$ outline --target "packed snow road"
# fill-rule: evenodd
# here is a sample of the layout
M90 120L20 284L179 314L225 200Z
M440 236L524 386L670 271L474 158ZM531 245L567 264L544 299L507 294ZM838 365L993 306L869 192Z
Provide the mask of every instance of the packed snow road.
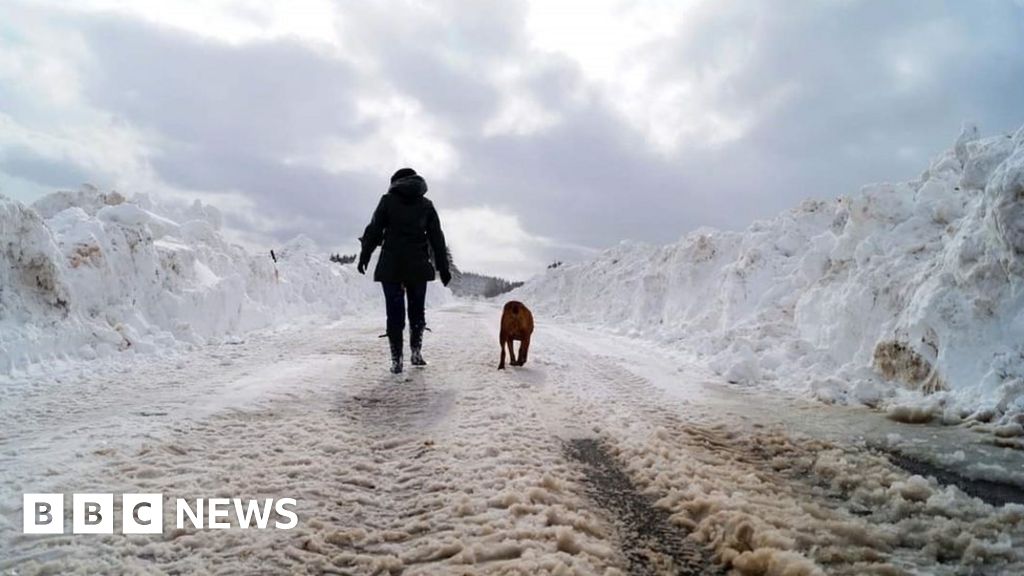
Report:
M497 308L486 304L459 304L431 312L425 354L430 365L398 376L387 374L379 319L256 334L243 341L183 354L72 364L52 376L21 379L4 387L0 449L2 511L0 571L14 573L623 574L1009 574L1024 571L1024 506L992 505L934 480L908 473L861 441L874 416L735 393L718 385L695 363L633 341L539 321L528 366L498 372ZM293 530L175 529L174 506L166 506L164 535L21 535L22 492L160 492L167 498L296 498L299 525ZM912 438L923 429L893 423L881 433ZM852 434L825 434L820 422L851 424Z

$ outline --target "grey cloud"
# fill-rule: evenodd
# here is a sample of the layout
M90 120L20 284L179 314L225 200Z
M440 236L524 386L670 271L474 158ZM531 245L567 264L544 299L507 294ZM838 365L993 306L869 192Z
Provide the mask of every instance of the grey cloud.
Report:
M409 7L387 2L354 4L345 7L341 33L343 37L367 49L381 67L389 83L420 102L430 113L447 121L456 131L475 130L495 111L500 94L487 78L487 74L509 57L515 58L523 53L525 6L518 2L493 0L484 2L442 2L431 5L440 16L432 17Z
M626 237L639 238L638 230L645 230L644 238L675 238L681 230L680 221L697 220L685 216L696 208L687 198L686 176L679 167L646 153L639 135L628 129L605 109L591 105L567 112L558 127L530 137L502 136L465 142L460 148L474 150L466 183L457 183L451 196L459 204L486 203L510 206L534 232L557 239L593 246L604 246Z
M753 42L754 54L734 76L728 90L721 93L725 105L738 109L757 102L758 97L790 82L799 87L794 98L765 118L743 140L721 150L721 159L734 158L754 163L749 171L739 164L737 172L751 175L751 188L758 182L777 180L770 190L779 200L765 199L761 213L765 215L797 200L796 195L830 196L850 191L871 181L907 179L919 173L929 156L950 145L963 120L978 121L986 132L1011 130L1024 121L1024 112L1015 104L1024 98L1024 45L1018 41L1022 11L1006 3L942 4L930 2L856 2L831 4L793 3L769 8L762 4L741 6L734 13L716 14L699 28L698 37L681 40L684 52L704 53L714 62L713 49L745 40ZM904 86L893 68L901 50L910 52L925 67L921 81ZM903 158L896 153L902 148L917 152Z
M267 218L286 222L301 218L308 227L283 226L275 232L280 240L301 231L328 245L351 242L375 202L374 194L387 183L381 175L336 174L320 168L284 161L288 158L316 155L326 136L358 140L373 132L375 125L356 119L353 88L358 79L347 65L298 42L284 41L230 46L124 19L97 18L85 28L99 67L88 86L89 99L98 107L115 111L133 124L160 134L166 141L150 161L160 176L171 184L195 190L237 190L250 197ZM229 217L227 222L245 226L247 221Z
M26 148L10 148L0 151L0 171L13 176L54 188L76 188L81 184L89 182L101 185L105 183L96 180L98 175L89 172L69 159L64 157L55 158L44 156Z
M157 159L154 164L158 172L172 178L180 185L195 189L238 189L256 201L258 209L269 219L279 219L286 222L298 218L307 223L301 227L283 226L274 233L281 242L301 232L327 245L355 242L380 194L386 190L387 179L386 175L353 173L335 174L317 168L298 165L284 165L271 159L225 150L207 150L202 152L184 152ZM245 225L245 220L229 219L229 223Z
M482 205L502 207L518 215L525 229L560 242L604 247L624 238L667 242L702 224L739 229L755 218L768 217L809 196L828 197L853 191L870 181L912 179L931 155L949 145L964 119L979 121L984 132L1012 130L1024 122L1024 43L1020 43L1022 5L992 1L953 4L917 1L895 3L870 0L856 2L727 3L701 11L700 21L682 26L675 38L651 45L638 56L664 81L710 78L739 46L752 50L711 93L715 108L727 114L753 113L758 122L740 139L711 149L702 142L683 142L673 157L658 154L566 57L532 51L525 33L525 6L515 2L433 4L428 12L398 8L392 3L354 3L344 6L340 35L383 76L375 79L415 100L446 129L459 156L459 172L441 181L433 179L430 166L416 166L432 183L431 193L442 210ZM67 25L81 32L95 56L86 91L90 102L164 138L149 160L162 178L181 187L202 190L238 190L248 195L269 218L310 223L280 227L278 240L300 230L327 244L347 242L358 235L386 182L387 174L343 173L283 161L312 151L326 136L357 144L379 129L374 120L357 120L355 90L367 81L362 72L312 46L287 40L230 46L135 21L104 16L67 16ZM561 120L548 129L529 135L483 136L482 125L498 110L504 94L490 79L497 66L515 63L527 74L520 87ZM893 60L905 53L917 58L925 74L916 82L903 83ZM12 166L36 180L55 173L23 161ZM766 97L785 86L795 89L778 107L766 108ZM242 229L253 224L229 213L227 220Z
M352 88L358 79L346 64L295 41L263 42L232 46L124 19L98 18L82 28L98 61L97 73L89 78L86 95L96 104L122 115L143 127L152 128L182 145L211 149L242 150L256 154L277 154L304 149L320 136L334 134L358 137L370 128L356 122Z
M566 117L559 127L530 137L466 138L457 147L466 153L467 181L485 183L456 192L458 202L488 201L508 205L536 232L594 246L606 246L624 237L667 242L702 224L738 229L756 218L769 217L807 197L828 197L851 192L872 181L913 179L932 155L950 145L964 119L979 122L986 131L1013 130L1024 121L1024 113L1016 103L1024 100L1024 45L1018 41L1022 10L1004 3L986 3L982 9L961 4L949 7L929 2L788 3L771 5L747 2L715 10L697 26L687 26L676 39L644 54L664 80L700 78L711 73L735 48L752 42L752 53L726 80L715 95L715 106L737 114L749 110L761 118L742 139L711 150L700 142L683 144L673 159L653 154L638 135L598 100L582 107L563 98L583 85L577 74L551 63L544 81L530 84L536 97ZM902 46L927 67L925 80L904 86L894 72L893 60ZM764 96L787 86L795 86L794 96L769 114L763 114Z

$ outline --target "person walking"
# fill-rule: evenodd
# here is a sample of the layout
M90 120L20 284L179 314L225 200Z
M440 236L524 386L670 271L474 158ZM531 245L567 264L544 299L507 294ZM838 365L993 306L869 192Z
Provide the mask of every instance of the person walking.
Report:
M381 252L372 278L382 284L386 307L387 331L391 354L391 372L397 374L403 371L403 337L407 307L410 330L410 363L416 366L426 366L421 353L423 332L426 326L424 307L427 282L435 280L435 271L446 287L451 279L447 247L437 212L432 202L425 197L427 185L424 179L411 168L402 168L391 176L389 190L382 197L360 239L361 249L357 270L364 275L375 248L381 245Z

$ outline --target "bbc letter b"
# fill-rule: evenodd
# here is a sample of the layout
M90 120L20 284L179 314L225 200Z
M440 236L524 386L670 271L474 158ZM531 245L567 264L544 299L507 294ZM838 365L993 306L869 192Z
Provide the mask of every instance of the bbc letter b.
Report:
M78 534L113 534L113 494L81 494L75 493L73 497L73 511L72 515L73 533Z
M60 534L64 533L63 494L49 494L27 493L23 495L23 533L28 534Z

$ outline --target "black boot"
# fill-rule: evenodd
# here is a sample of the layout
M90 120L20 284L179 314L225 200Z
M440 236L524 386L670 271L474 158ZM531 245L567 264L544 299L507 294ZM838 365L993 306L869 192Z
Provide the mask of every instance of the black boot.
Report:
M427 364L422 357L421 353L423 332L424 332L424 326L410 326L410 346L411 350L410 361L413 366L426 366Z
M400 374L403 370L403 335L401 331L396 333L388 334L391 354L391 366L390 371L394 374Z

